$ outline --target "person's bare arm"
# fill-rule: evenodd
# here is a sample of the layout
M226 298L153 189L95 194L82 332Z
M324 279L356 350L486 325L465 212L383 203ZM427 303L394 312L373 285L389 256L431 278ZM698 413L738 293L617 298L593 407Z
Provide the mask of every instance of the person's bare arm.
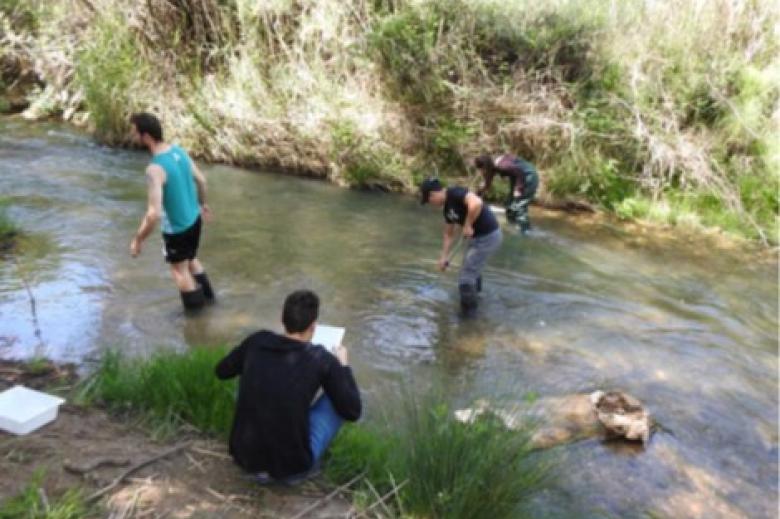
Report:
M522 195L525 187L525 179L526 171L522 168L517 166L515 162L512 160L512 156L507 155L500 157L498 164L496 164L496 169L507 175L514 177L514 189L512 196L517 197Z
M463 236L470 239L474 233L473 225L482 210L483 202L480 197L473 193L467 193L464 201L467 208L467 215L466 215L463 227Z
M455 232L455 224L449 224L449 223L444 226L442 249L440 258L438 262L438 267L442 272L447 268L448 264L448 258L450 249L453 239Z
M201 207L201 211L204 219L209 220L211 217L211 211L206 202L206 192L207 184L205 176L193 161L191 161L193 175L196 185L198 198L198 202Z
M142 220L138 230L132 240L130 246L130 253L134 258L140 254L143 242L155 228L161 217L162 213L162 187L165 181L165 172L160 166L152 164L148 166L146 171L148 191L147 196L147 210Z
M479 188L477 192L482 197L490 188L492 184L493 178L495 174L494 171L481 170L484 180L482 187Z

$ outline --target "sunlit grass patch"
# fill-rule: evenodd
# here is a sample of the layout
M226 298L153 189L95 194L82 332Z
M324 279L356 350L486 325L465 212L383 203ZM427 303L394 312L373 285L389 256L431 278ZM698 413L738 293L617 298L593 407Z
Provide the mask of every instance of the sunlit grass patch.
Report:
M43 471L38 471L22 491L0 503L0 519L81 519L100 516L94 508L88 505L82 492L77 489L68 490L62 496L44 496L42 484L44 475Z
M397 490L394 498L386 505L399 515L407 514L416 517L480 518L522 517L527 516L524 506L531 497L546 486L550 472L549 458L544 454L532 451L529 443L531 428L510 431L498 420L487 417L472 424L463 424L456 420L450 406L432 393L422 397L408 395L404 402L388 402L393 418L385 423L347 426L337 437L331 448L325 471L334 481L342 483L365 471L363 482L358 488L358 501L369 505L376 502L379 496Z
M149 359L125 358L115 352L106 353L94 375L84 383L81 397L86 400L103 404L113 411L141 417L157 433L163 435L172 433L187 423L201 431L226 438L231 426L235 403L236 381L221 381L215 376L214 368L226 352L226 348L196 348L183 353L164 351L153 354Z

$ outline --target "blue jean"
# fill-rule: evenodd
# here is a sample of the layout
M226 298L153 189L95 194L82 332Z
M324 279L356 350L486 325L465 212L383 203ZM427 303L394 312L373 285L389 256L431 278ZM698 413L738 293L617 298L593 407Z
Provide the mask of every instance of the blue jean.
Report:
M324 393L314 404L310 409L309 413L310 431L310 446L314 464L318 462L342 425L343 420L338 414L329 398Z
M253 481L264 485L278 483L289 485L296 485L319 472L319 461L342 425L343 420L338 414L329 398L324 394L315 401L309 410L310 433L310 447L313 458L312 467L303 473L293 475L281 480L274 480L265 471L251 475Z

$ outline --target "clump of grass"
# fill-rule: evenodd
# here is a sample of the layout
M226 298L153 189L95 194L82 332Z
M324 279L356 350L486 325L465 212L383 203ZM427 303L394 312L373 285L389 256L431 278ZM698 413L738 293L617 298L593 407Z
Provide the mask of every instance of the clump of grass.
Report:
M37 376L44 374L55 369L54 364L46 358L42 356L37 356L25 362L25 369L30 375Z
M539 453L532 452L529 441L531 429L510 432L498 420L488 417L473 424L462 424L455 419L451 408L439 397L430 394L423 397L408 397L401 407L400 416L392 420L392 426L348 426L337 437L329 452L326 473L337 482L343 482L365 470L367 489L363 489L361 501L368 504L377 500L376 494L383 494L405 483L399 490L393 505L396 513L424 517L471 518L521 517L525 516L523 504L536 492L545 486L549 468L546 459Z
M139 92L153 87L144 87L148 65L141 55L142 50L126 21L120 13L108 11L104 16L98 17L97 22L89 28L90 35L79 49L76 56L75 79L77 85L83 90L86 106L98 137L110 142L125 142L128 134L128 116L135 106L142 105L146 100Z
M0 504L0 519L82 519L86 517L97 517L95 511L88 506L82 493L76 489L67 490L63 495L53 499L48 496L45 502L38 490L42 488L43 472L37 471L27 486L18 494L7 499Z
M12 248L15 240L20 233L18 226L11 220L7 213L8 202L5 198L0 198L0 252L8 250Z
M236 385L235 380L228 382L217 379L214 373L215 366L226 353L226 348L195 348L183 354L167 351L156 353L148 359L126 359L116 352L109 352L103 358L95 374L85 382L81 395L86 401L104 404L111 410L139 416L161 436L172 433L185 424L189 424L204 432L225 438L230 430L235 404Z
M36 31L39 23L39 7L34 1L28 0L0 0L0 15L7 17L9 23L14 29L32 31Z

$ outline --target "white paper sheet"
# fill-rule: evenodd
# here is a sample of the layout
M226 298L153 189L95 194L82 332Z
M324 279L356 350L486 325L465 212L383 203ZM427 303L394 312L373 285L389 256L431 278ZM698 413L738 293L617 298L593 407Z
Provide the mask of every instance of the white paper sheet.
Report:
M315 345L322 345L331 352L334 352L336 347L340 346L345 333L345 328L319 324L317 324L312 338L311 343Z

